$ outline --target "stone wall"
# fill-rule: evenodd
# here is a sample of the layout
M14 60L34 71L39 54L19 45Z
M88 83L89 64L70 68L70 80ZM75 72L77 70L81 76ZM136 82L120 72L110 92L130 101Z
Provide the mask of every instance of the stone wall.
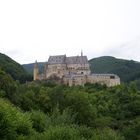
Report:
M87 81L87 80L85 75L72 75L74 76L63 77L64 84L71 86L74 86L79 85L84 86L85 83L86 85Z
M66 74L80 74L89 75L91 73L90 69L89 64L67 64L67 69L68 73Z
M87 82L90 83L99 83L103 85L104 84L108 86L108 87L115 86L120 84L120 79L117 75L113 74L91 74L93 75L89 75L87 79Z
M52 64L47 66L46 74L46 78L51 77L53 75L55 75L61 78L65 75L69 75L73 74L74 75L78 74L79 76L79 74L88 75L92 72L90 72L89 64L81 65L83 64L67 64L69 65L63 64Z
M52 76L53 75L58 76L56 77L62 78L66 73L66 64L54 64L52 65L48 65L46 72L46 78L48 78Z
M80 85L84 86L84 84L89 83L98 83L103 85L107 85L105 86L110 87L120 85L120 79L117 75L111 74L94 74L90 75L76 75L68 76L63 78L64 84L71 86L78 85Z

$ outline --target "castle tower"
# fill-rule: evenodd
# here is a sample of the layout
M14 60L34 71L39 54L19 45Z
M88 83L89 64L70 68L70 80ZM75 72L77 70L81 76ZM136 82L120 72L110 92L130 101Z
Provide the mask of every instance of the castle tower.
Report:
M81 56L83 56L83 50L81 50Z
M47 69L47 63L44 64L43 75L43 79L46 80L47 76L46 77Z
M39 72L37 60L34 65L34 74L33 72L34 76L34 81L39 80Z

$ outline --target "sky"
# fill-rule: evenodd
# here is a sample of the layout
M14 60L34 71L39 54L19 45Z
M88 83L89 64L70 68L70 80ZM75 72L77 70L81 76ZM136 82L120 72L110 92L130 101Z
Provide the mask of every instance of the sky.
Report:
M140 0L1 0L0 3L0 53L4 53L16 61L21 64L25 64L35 62L35 60L41 62L47 61L50 55L56 55L65 54L68 56L74 56L80 55L82 49L83 50L83 54L88 56L88 60L89 59L102 56L112 56L125 59L140 61Z

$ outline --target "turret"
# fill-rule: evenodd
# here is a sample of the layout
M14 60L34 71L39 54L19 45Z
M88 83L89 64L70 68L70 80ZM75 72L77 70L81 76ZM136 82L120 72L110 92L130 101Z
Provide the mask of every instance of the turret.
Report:
M81 56L83 56L83 50L81 50Z
M34 65L34 74L33 72L34 76L34 81L39 80L39 72L37 60Z
M46 80L47 76L46 77L47 69L47 64L45 62L44 66L43 75L43 79Z

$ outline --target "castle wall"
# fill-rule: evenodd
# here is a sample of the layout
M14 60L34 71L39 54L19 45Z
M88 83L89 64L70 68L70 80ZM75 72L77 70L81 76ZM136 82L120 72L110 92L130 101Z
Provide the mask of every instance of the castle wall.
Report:
M63 82L64 80L64 84L71 86L78 85L84 86L84 84L89 83L94 83L92 84L97 83L104 85L107 85L105 86L110 87L115 86L120 84L120 79L119 77L115 75L101 74L95 74L91 75L75 75L67 77L64 77Z
M73 79L73 85L76 85L74 86L79 85L84 86L85 82L86 84L86 80L85 76L78 76L74 78Z
M89 75L91 72L89 66L89 64L67 64L67 74L78 74Z
M103 85L105 84L106 85L109 87L119 85L120 83L120 79L117 75L111 74L112 75L108 74L91 74L93 75L89 75L87 78L87 82L90 83L99 83Z
M64 84L71 86L74 86L79 85L84 86L84 83L85 85L87 81L86 80L86 76L82 75L73 75L75 76L64 77L63 80Z
M53 75L57 75L56 76L61 78L65 75L74 74L78 74L89 75L90 73L90 71L89 64L82 65L80 64L50 64L52 65L48 65L46 73L46 78L47 78Z
M57 77L61 78L65 75L63 74L66 74L66 64L50 64L52 65L48 65L46 72L46 78L48 78L52 76L53 75L57 76Z

